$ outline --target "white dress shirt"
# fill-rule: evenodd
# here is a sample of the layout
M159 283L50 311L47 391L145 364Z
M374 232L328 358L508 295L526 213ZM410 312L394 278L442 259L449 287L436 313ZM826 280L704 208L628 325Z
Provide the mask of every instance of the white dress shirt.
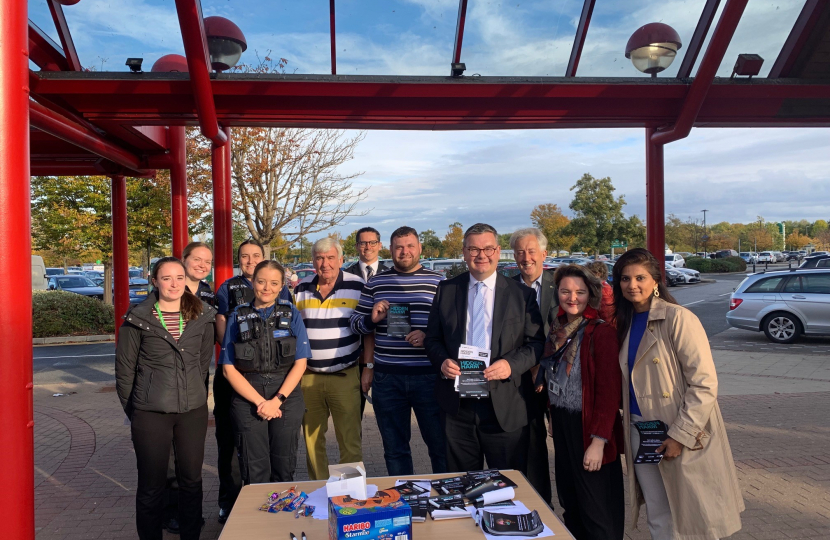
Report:
M359 261L359 265L361 272L362 276L364 280L368 280L367 271L367 267L372 267L372 276L377 275L377 271L379 263L379 259L376 259L374 263L368 265L362 261Z
M498 274L494 272L491 276L487 278L483 281L484 285L482 289L484 296L484 316L486 327L486 342L485 349L491 349L492 345L492 331L496 280ZM465 328L466 334L465 344L471 344L472 334L473 308L475 304L476 290L476 284L479 282L470 274L467 303L466 324Z

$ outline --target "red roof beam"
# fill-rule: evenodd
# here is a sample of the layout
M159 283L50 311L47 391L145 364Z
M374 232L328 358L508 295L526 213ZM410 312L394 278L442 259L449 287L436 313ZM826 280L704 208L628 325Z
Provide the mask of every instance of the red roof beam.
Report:
M28 45L30 58L37 66L46 71L60 71L68 69L68 65L67 60L63 52L55 42L33 22L29 19L28 34Z
M698 23L696 27L678 71L677 78L685 78L689 77L696 62L704 41L713 22L720 4L720 0L707 0Z
M31 125L56 137L71 143L87 151L134 171L141 171L144 167L139 157L103 138L97 133L49 109L38 102L30 101L29 105L30 121Z
M567 77L575 77L583 48L595 3L595 0L585 0L576 32L572 49L565 75Z
M48 5L60 39L64 52L68 66L68 70L75 71L81 71L82 69L74 44L63 10L61 3L57 0L47 0Z
M826 0L807 0L778 56L769 73L768 78L790 77L790 73L810 34L826 5Z
M452 59L452 63L460 63L463 38L465 26L468 0L459 0L457 24Z
M211 85L210 72L211 61L209 57L203 18L199 0L176 0L176 6L188 65L188 69L201 131L203 135L219 147L227 143L227 138L218 123Z
M652 141L656 144L666 144L687 137L693 126L715 76L747 4L749 0L727 0L726 4L699 68L696 76L693 81L674 126L667 131L658 131L652 135Z

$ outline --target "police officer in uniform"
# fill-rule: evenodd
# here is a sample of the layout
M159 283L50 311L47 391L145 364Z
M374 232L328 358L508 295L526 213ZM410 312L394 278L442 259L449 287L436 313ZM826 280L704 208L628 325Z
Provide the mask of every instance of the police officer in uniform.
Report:
M284 285L284 268L275 261L263 261L256 266L252 276L254 301L239 306L229 315L219 362L234 392L231 404L231 417L243 484L292 481L296 465L299 432L305 408L301 389L299 385L311 352L305 327L298 311L290 302L277 298Z
M218 500L219 506L219 523L225 523L234 504L242 483L238 468L235 462L235 443L231 423L231 400L234 392L225 377L222 369L216 369L213 382L215 432L217 441L218 461L218 470L220 483ZM222 343L226 331L227 318L237 306L249 303L254 300L254 293L250 280L256 267L264 258L264 247L253 239L249 239L239 245L237 253L241 275L226 280L216 291L216 333L218 342ZM279 297L290 300L291 296L288 290L284 288Z

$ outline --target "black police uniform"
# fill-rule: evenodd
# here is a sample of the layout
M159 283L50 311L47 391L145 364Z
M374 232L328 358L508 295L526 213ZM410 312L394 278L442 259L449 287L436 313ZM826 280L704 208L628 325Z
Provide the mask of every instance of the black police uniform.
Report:
M219 486L218 503L220 510L220 522L224 522L235 502L242 485L242 480L238 466L238 460L234 459L236 454L234 437L231 419L231 401L234 394L233 390L226 378L222 369L216 369L213 385L215 434L217 442ZM254 292L241 276L237 276L226 281L228 285L228 312L222 315L229 316L237 306L249 303L254 299ZM199 292L202 293L203 289L200 283Z
M257 413L257 406L234 392L231 404L231 414L239 459L240 472L244 484L293 481L296 462L300 427L305 409L301 388L299 383L281 405L282 417L267 421L262 419ZM292 309L289 302L280 299L269 317L264 321L259 312L249 304L237 307L231 316L237 321L238 331L234 339L234 366L265 399L271 399L276 396L295 360L297 338L291 332Z

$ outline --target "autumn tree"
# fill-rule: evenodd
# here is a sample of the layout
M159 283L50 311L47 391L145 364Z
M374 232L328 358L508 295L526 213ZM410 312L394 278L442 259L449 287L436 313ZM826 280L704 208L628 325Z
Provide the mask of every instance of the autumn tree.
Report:
M56 251L65 254L97 253L101 258L104 268L104 302L112 304L112 245L111 180L102 176L77 177L34 176L31 181L32 199L32 232L33 248ZM155 248L170 242L170 200L169 189L152 179L127 178L128 217L128 236L132 242Z
M787 247L792 250L798 250L802 249L812 243L814 241L809 237L800 233L798 229L794 229L793 232L787 235L786 242Z
M464 231L460 222L451 223L442 243L444 256L451 258L459 258L462 256L463 244L463 235Z
M571 233L578 237L576 243L582 248L591 248L596 253L601 253L610 249L610 245L617 237L625 219L622 209L626 204L623 196L615 198L614 193L615 189L609 176L597 179L586 172L570 190L575 192L569 207L575 215L568 227Z
M419 236L422 248L422 255L426 258L433 258L441 256L442 243L433 229L428 229L421 232Z
M534 226L540 229L548 240L548 252L556 256L560 250L569 249L576 240L576 236L569 231L568 226L570 222L569 218L564 215L557 204L539 204L531 211L530 218Z

